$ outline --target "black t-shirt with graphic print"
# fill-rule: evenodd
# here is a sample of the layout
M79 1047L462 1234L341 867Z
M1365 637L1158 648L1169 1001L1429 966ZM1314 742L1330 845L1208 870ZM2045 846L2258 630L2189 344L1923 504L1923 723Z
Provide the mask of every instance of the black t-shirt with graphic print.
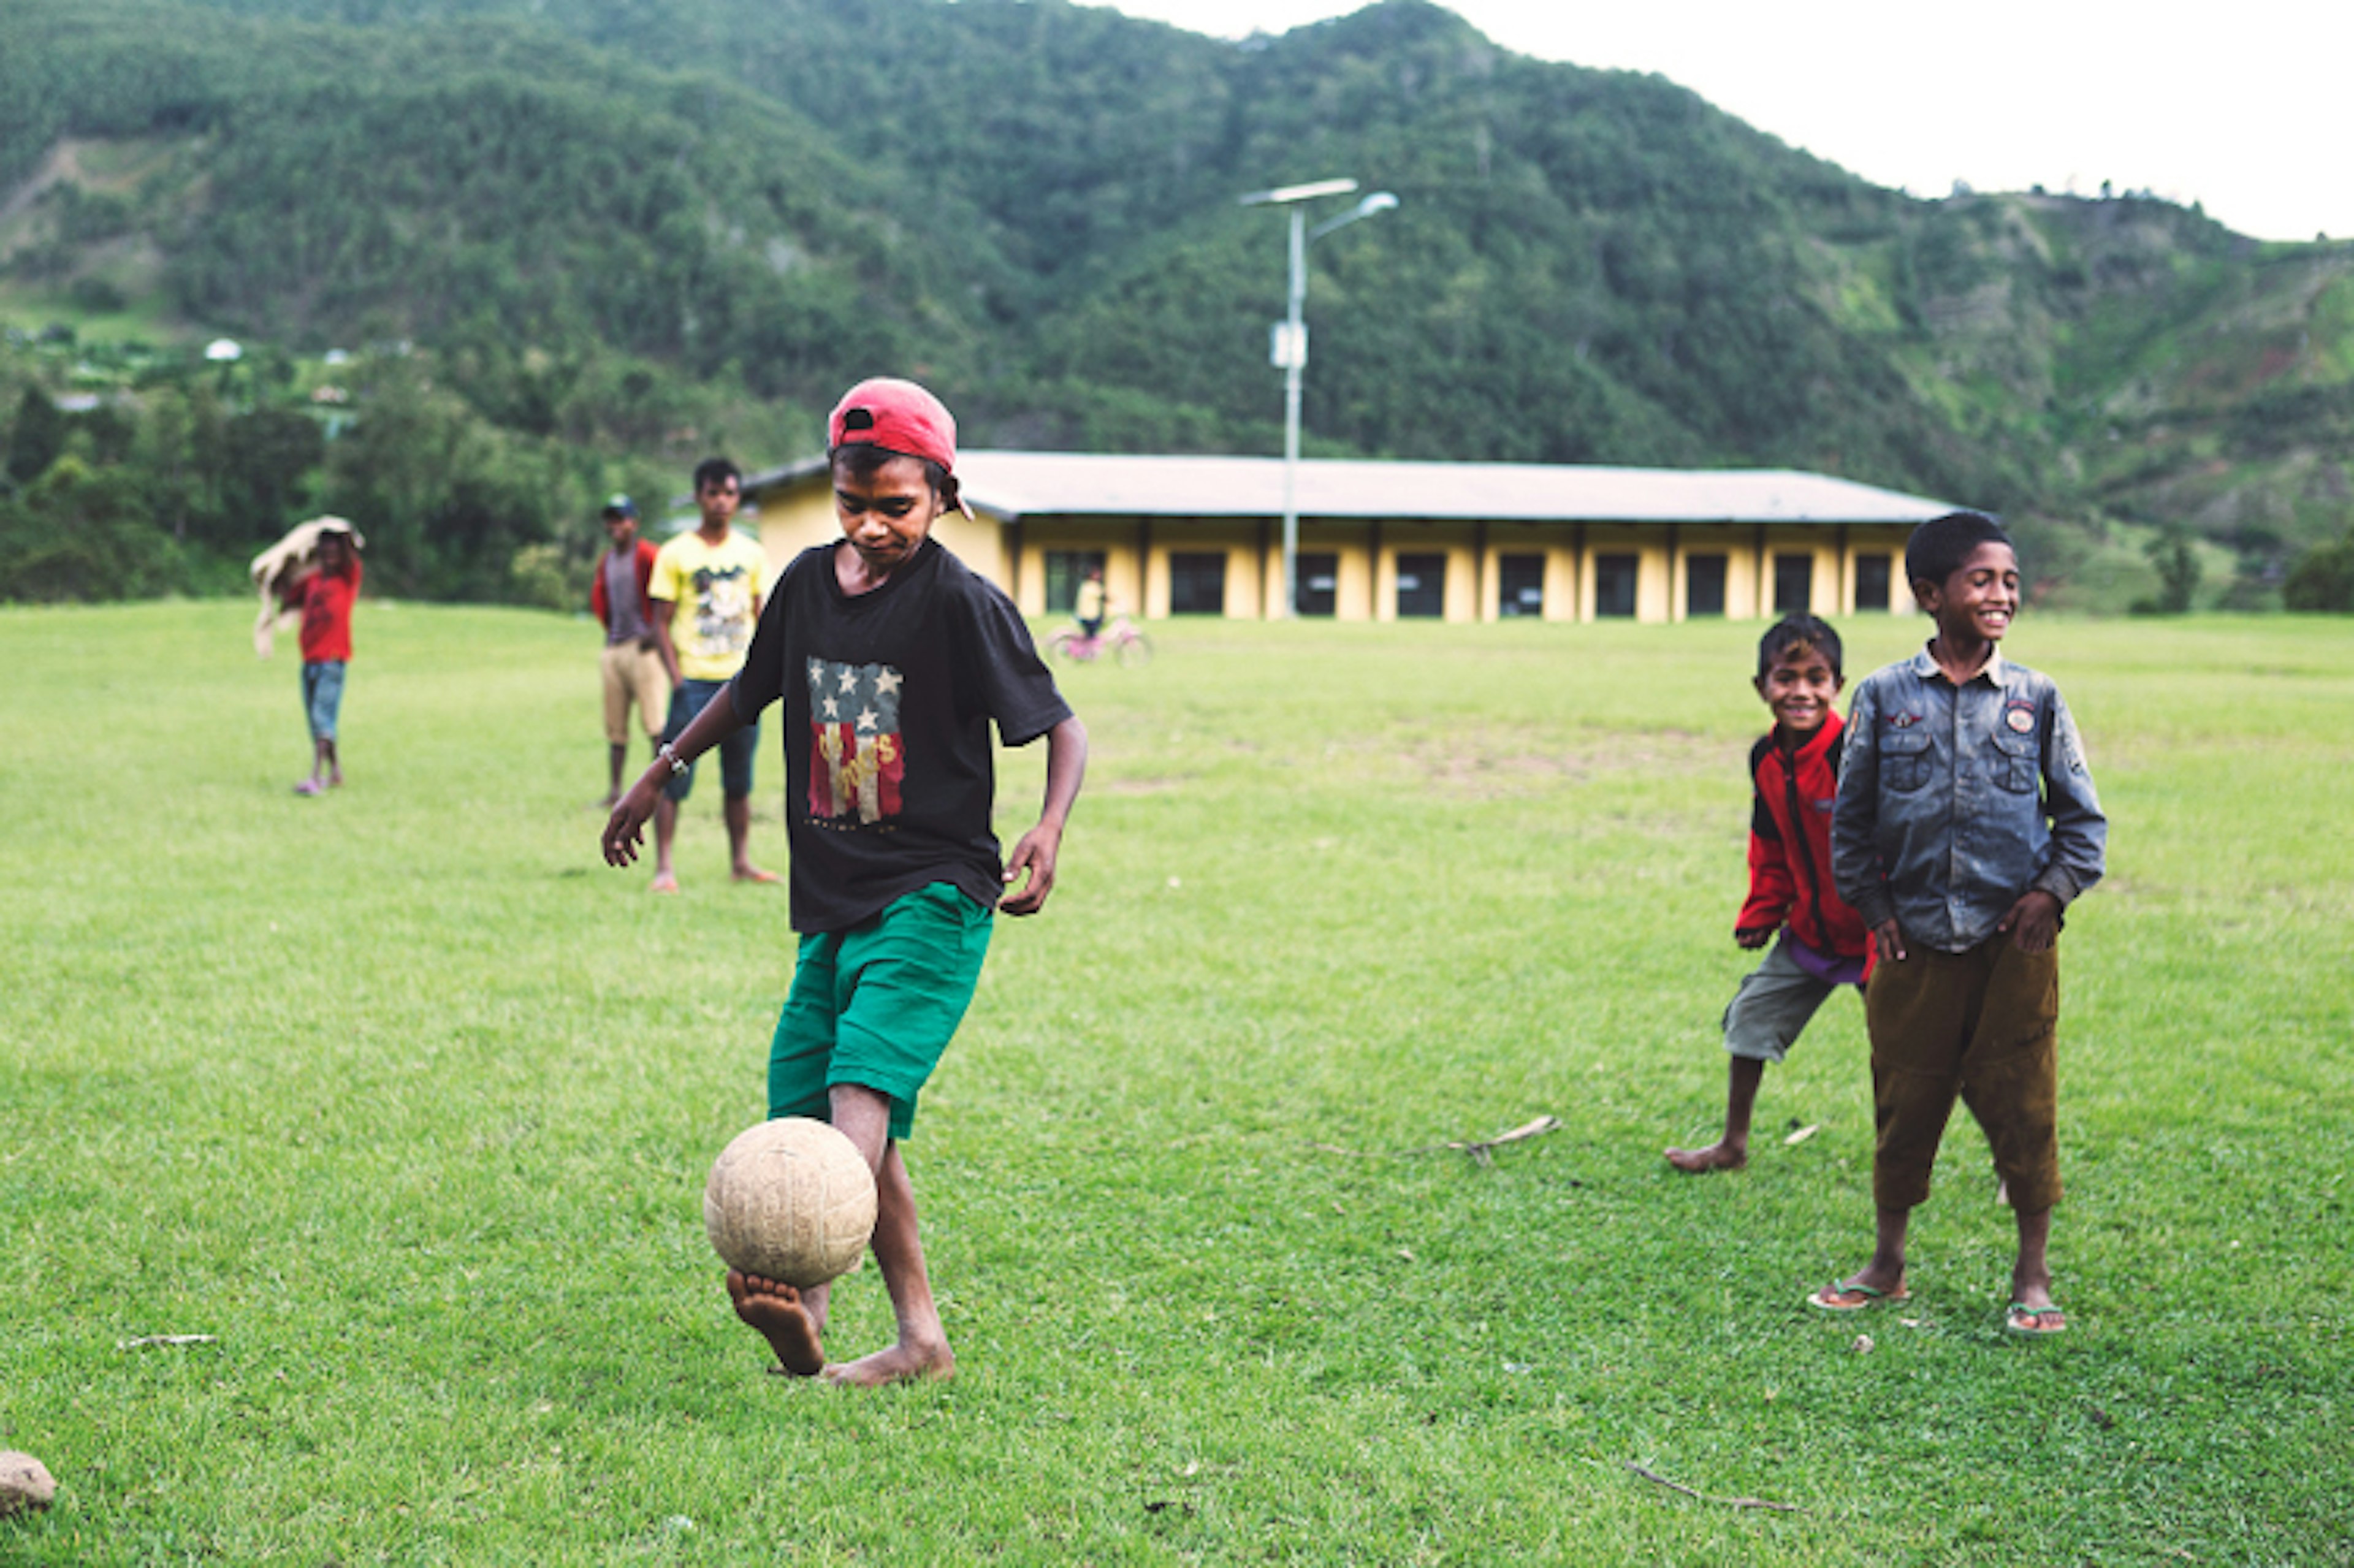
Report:
M794 558L768 600L733 691L737 714L748 724L782 698L791 927L802 933L844 930L928 883L948 880L989 908L1001 892L1002 857L991 823L995 783L990 723L1007 746L1025 745L1072 715L1008 597L930 539L879 588L856 597L843 592L832 560L838 543L811 547Z

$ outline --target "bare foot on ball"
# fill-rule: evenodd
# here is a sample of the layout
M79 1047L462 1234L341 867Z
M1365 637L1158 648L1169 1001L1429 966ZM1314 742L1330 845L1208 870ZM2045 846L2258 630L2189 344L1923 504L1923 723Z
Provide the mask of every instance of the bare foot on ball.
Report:
M774 1280L730 1270L726 1277L726 1287L738 1318L765 1337L785 1371L798 1376L813 1376L822 1370L825 1362L818 1331L796 1288Z
M929 1380L947 1381L954 1376L955 1360L945 1340L928 1347L902 1342L847 1364L828 1368L824 1375L829 1383L843 1387L876 1387L896 1383Z
M1746 1149L1726 1140L1704 1148L1689 1150L1670 1148L1665 1151L1665 1157L1675 1169L1690 1173L1740 1170L1746 1165Z

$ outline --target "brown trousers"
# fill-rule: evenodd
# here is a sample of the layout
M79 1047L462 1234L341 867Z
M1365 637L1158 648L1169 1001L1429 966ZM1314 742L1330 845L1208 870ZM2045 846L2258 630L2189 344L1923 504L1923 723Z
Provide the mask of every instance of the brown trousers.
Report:
M1914 1209L1927 1199L1937 1150L1957 1092L1985 1130L2014 1210L2031 1213L2053 1206L2062 1195L2057 1150L2055 1029L2058 1008L2057 952L2020 953L2009 933L1999 933L1973 949L1956 955L1915 948L1903 961L1877 964L1867 991L1866 1012L1872 1054L1877 1139L1874 1167L1874 1200L1881 1209Z

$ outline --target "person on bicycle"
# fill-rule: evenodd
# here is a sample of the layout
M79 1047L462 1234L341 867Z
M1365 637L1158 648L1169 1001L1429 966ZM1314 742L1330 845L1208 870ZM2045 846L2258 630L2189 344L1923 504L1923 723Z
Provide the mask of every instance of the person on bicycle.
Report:
M1083 636L1091 641L1098 636L1107 615L1108 601L1104 581L1103 568L1097 565L1087 568L1076 591L1074 613Z

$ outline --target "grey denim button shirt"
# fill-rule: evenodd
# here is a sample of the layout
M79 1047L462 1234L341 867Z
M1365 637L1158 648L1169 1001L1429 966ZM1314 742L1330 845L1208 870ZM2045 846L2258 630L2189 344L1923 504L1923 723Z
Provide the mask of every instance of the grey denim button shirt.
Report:
M2019 897L2033 888L2050 892L2064 908L2104 874L2106 824L2073 720L2054 682L1993 652L1986 666L1956 688L1925 649L1909 660L1877 671L1860 683L1852 703L1830 841L1834 885L1870 927L1893 916L1909 941L1947 952L1965 952L1985 941Z

